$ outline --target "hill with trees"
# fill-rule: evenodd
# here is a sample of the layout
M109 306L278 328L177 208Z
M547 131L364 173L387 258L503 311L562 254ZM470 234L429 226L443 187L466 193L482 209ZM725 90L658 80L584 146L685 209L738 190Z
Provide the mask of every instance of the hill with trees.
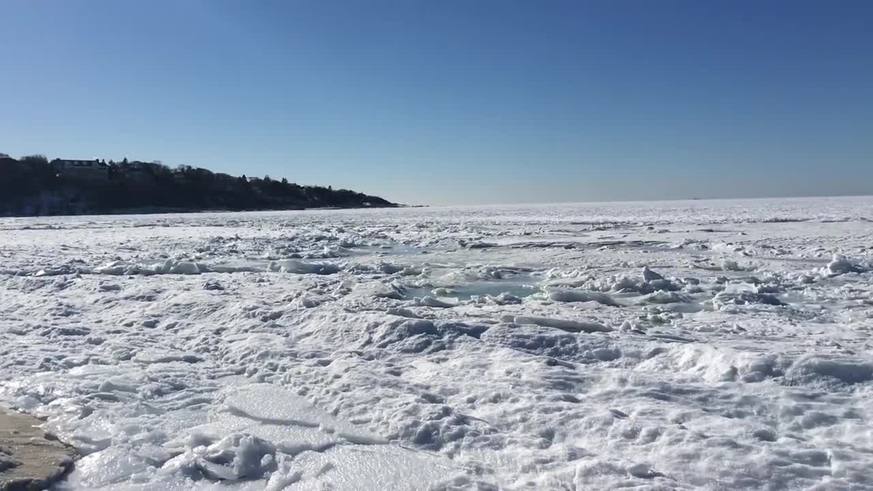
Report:
M343 189L335 190L330 187L297 185L285 179L239 177L184 165L173 169L159 162L84 160L49 160L40 154L15 159L0 153L0 216L30 216L80 214L176 212L215 210L274 210L320 208L392 207L396 205L382 198Z

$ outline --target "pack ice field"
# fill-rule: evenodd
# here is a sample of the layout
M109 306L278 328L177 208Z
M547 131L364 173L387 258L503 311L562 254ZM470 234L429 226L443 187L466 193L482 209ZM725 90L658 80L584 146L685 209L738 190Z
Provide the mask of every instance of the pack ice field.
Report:
M630 487L674 489L773 488L873 489L873 198L791 199L486 207L22 218L0 218L0 405L44 418L45 428L82 455L60 489L600 489Z

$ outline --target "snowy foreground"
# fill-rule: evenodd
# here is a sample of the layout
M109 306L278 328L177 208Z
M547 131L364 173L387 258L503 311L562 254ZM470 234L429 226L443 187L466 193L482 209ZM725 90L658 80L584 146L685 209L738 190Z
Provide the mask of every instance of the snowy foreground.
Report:
M0 219L0 404L47 419L46 427L84 455L61 489L445 489L768 488L873 489L873 198L845 198L426 209Z

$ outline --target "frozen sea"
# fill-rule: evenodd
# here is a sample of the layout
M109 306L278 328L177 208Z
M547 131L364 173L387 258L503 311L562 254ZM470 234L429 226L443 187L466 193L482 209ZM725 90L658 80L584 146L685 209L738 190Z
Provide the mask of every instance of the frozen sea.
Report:
M484 207L64 217L0 219L0 404L44 418L48 429L83 455L60 489L349 489L873 489L873 197Z

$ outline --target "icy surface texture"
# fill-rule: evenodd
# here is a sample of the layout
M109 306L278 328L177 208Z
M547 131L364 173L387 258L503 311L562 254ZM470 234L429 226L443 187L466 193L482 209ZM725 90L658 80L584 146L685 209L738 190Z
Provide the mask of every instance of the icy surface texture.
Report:
M46 429L83 454L64 486L71 489L469 489L759 488L870 489L873 482L873 198L842 198L498 207L0 219L0 403L46 419Z

